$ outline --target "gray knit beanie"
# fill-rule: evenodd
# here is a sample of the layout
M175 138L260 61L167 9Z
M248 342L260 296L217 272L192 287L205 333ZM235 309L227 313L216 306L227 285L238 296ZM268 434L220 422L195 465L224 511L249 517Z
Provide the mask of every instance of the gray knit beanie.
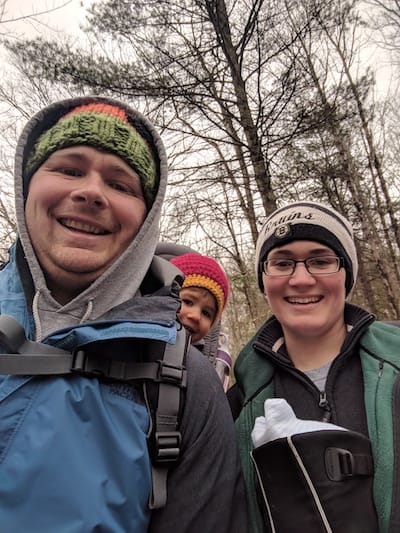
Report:
M357 253L354 240L353 229L349 221L332 207L314 202L305 201L303 202L296 202L276 210L266 220L259 234L256 246L256 271L259 287L263 292L262 271L262 263L273 248L297 240L309 240L318 242L331 248L339 257L343 257L346 273L346 296L350 293L356 281L358 269Z

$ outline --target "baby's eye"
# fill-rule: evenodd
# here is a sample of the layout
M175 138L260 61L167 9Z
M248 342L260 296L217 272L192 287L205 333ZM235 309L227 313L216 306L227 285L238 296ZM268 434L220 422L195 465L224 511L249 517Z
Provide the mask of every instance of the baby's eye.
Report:
M185 304L187 306L192 306L193 304L193 303L190 299L186 298L182 298L181 300L183 304Z
M203 310L203 314L206 318L211 319L212 317L211 313L209 311L205 310Z

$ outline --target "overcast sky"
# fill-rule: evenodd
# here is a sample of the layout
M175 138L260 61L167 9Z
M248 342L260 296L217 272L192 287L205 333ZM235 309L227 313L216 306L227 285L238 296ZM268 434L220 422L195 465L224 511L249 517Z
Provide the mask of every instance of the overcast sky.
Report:
M52 34L62 31L71 34L79 33L79 25L85 20L85 10L92 0L6 0L6 7L1 20L1 33L10 35L16 33L20 35L31 36L39 34Z
M0 33L10 38L19 36L32 37L39 35L46 35L50 37L56 37L58 32L75 35L79 35L79 27L84 23L86 10L88 6L97 0L6 0L6 9L0 20ZM377 50L376 46L372 45L363 51L363 58L366 64L371 65L376 74L377 84L377 90L384 94L387 90L391 71L387 55ZM0 63L5 53L0 49Z

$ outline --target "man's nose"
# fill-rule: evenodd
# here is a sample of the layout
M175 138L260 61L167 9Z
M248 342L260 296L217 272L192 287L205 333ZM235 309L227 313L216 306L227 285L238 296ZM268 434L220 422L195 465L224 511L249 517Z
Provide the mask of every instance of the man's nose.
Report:
M75 201L87 202L89 205L99 207L105 207L108 202L106 192L106 184L99 173L93 171L88 173L75 182L76 186L71 195Z

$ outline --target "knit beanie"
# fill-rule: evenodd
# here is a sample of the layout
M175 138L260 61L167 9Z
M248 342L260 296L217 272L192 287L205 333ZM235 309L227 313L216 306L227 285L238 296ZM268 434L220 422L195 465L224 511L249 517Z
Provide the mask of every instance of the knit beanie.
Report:
M86 145L110 152L122 158L139 175L147 207L150 208L156 195L158 184L158 178L155 159L149 144L138 130L131 122L125 110L115 105L99 102L95 102L78 106L63 116L52 126L40 135L27 159L24 171L24 190L27 191L29 181L33 174L52 153L61 149L77 145Z
M358 269L357 254L354 239L353 229L349 221L333 208L329 206L307 201L299 201L276 210L266 220L259 234L256 246L256 270L259 287L263 292L262 269L262 262L266 260L269 252L274 248L298 240L306 240L315 241L330 247L338 256L343 258L346 272L346 296L350 293L356 281Z
M226 305L229 293L229 283L226 275L222 268L213 258L195 253L188 253L183 255L175 257L171 261L175 266L181 270L185 277L182 288L189 287L194 287L205 288L215 297L217 304L217 313L214 322L221 316L222 312Z

